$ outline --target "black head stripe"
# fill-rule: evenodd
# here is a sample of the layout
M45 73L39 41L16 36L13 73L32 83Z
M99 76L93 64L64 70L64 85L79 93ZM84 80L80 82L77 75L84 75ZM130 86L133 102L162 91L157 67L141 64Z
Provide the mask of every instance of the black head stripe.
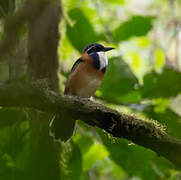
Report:
M102 44L95 43L93 44L91 44L85 47L83 51L83 52L87 52L89 54L93 52L97 52L102 51L104 50L104 46L100 45Z
M89 44L91 45L86 46L83 51L83 52L87 52L93 45L94 44Z

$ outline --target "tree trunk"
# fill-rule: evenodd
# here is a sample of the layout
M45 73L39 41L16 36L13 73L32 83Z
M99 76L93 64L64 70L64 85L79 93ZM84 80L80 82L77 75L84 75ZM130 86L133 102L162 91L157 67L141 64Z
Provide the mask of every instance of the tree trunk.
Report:
M29 25L28 42L28 72L30 81L41 86L41 82L47 82L46 86L50 89L57 92L59 91L58 84L58 78L57 74L58 66L58 61L57 50L59 38L59 32L58 28L60 20L61 10L60 4L60 0L28 0L27 3ZM49 123L51 119L51 115L41 112L35 110L31 110L29 114L30 114L30 132L31 164L31 179L36 180L41 180L39 179L48 180L60 180L60 145L55 143L49 135ZM44 79L45 81L41 80Z
M45 113L36 111L37 110L31 110L30 112L29 110L30 120L30 132L31 130L30 139L30 151L31 171L31 175L30 179L33 180L60 180L60 144L54 142L50 136L49 135L49 125L48 127L49 121L51 116Z

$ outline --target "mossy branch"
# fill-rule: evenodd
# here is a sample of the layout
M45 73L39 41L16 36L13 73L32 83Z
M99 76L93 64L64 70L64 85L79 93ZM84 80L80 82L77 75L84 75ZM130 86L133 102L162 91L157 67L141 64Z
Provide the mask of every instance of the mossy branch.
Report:
M113 137L125 138L137 144L150 149L159 154L163 156L172 162L180 168L181 168L181 140L178 140L170 136L164 131L163 127L153 121L147 121L139 119L133 116L127 115L106 107L104 105L96 103L87 99L77 98L78 97L65 96L57 95L56 93L46 89L36 88L28 86L16 85L9 84L11 85L0 85L0 106L17 107L22 107L33 108L55 114L62 112L71 114L75 119L79 119L92 126L96 126L104 130L113 135Z

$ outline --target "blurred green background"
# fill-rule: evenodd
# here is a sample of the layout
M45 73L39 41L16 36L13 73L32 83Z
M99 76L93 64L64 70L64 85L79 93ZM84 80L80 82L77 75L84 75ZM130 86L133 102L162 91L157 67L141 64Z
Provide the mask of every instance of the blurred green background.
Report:
M117 49L108 53L109 61L108 69L104 80L100 88L96 93L95 100L121 112L129 114L133 114L139 117L153 119L165 125L169 134L177 138L181 138L181 69L181 0L85 0L65 0L62 2L63 12L63 17L60 24L60 28L61 38L58 50L59 56L60 68L59 72L61 89L63 91L66 80L71 67L75 61L80 56L83 49L86 45L96 42L106 45L115 47ZM64 180L80 180L181 180L181 172L177 169L168 161L150 150L144 148L134 144L124 139L114 139L101 130L88 127L80 121L72 142L63 145ZM28 115L25 108L0 108L0 180L7 180L25 179L29 168L29 130ZM26 51L25 45L27 39L26 26L19 35L21 36L19 45L12 50L16 56L10 55L0 62L0 81L3 82L10 80L9 71L9 63L12 59L17 58L24 62ZM21 6L24 0L0 0L0 41L6 36L4 25L7 18L17 11Z

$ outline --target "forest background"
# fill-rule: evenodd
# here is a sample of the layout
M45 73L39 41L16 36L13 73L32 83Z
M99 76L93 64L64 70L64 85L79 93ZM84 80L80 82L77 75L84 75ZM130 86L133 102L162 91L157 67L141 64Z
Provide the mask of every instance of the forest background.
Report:
M31 84L35 88L48 92L48 96L52 96L52 90L61 95L64 89L65 84L72 65L81 54L84 47L89 44L96 42L109 46L115 47L114 51L108 53L109 64L104 81L94 97L94 101L128 115L128 117L137 118L152 124L161 131L166 132L174 138L181 139L181 47L181 0L102 0L98 1L94 0L61 0L0 0L0 136L0 179L5 180L27 179L100 180L158 180L181 180L181 160L178 154L181 150L181 144L178 139L178 153L168 144L164 147L166 151L172 151L173 159L179 160L175 163L166 156L161 156L156 150L145 143L137 143L137 131L131 138L126 135L121 138L116 138L99 128L90 126L79 120L75 135L69 142L59 144L49 137L49 122L55 113L48 105L45 107L47 100L35 93L27 95L27 84ZM63 107L63 111L71 108ZM76 114L75 107L72 113Z

